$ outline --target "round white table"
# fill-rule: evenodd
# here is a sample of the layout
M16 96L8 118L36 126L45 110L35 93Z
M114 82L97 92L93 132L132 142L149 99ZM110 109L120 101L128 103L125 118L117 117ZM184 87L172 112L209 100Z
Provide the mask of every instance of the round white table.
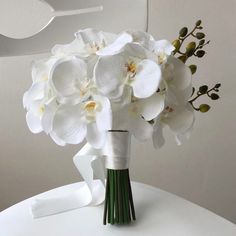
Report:
M161 190L144 184L132 182L132 184L137 220L129 225L120 226L102 225L103 210L103 206L93 207L86 207L51 216L35 219L31 217L30 207L32 203L33 197L23 201L5 210L0 213L0 236L94 236L92 235L101 236L119 235L126 236L177 236L236 236L236 225L213 213L203 208L181 198L177 196ZM51 190L36 196L39 197L46 196L48 197L63 193L68 193L77 189L83 182L79 182Z

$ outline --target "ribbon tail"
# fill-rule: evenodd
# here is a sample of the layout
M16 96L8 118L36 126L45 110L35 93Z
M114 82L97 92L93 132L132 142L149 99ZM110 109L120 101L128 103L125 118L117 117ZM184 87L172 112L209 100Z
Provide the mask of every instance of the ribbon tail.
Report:
M87 144L74 156L73 160L76 167L85 181L85 182L80 188L73 192L68 194L64 194L60 196L48 198L36 199L35 200L31 207L32 214L35 219L41 217L60 213L90 205L98 205L104 202L105 194L105 174L103 160L103 155L102 150L98 149L94 149L91 145ZM94 175L100 180L94 181Z
M91 194L91 203L88 205L97 205L101 204L104 200L105 196L105 168L102 160L104 156L102 150L100 149L94 149L91 145L87 143L74 157L73 160L75 165L83 178L89 189ZM100 181L94 181L94 180L95 175Z

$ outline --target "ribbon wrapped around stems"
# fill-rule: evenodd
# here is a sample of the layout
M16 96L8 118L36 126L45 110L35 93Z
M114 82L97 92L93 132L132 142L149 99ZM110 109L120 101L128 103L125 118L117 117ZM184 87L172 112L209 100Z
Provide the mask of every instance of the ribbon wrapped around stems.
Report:
M94 149L88 142L73 158L74 163L86 183L81 188L69 194L47 198L35 199L31 209L33 217L36 218L43 217L87 206L94 206L103 203L105 198L105 168L115 170L121 170L128 169L130 156L130 133L125 131L112 131L107 133L107 139L106 143L102 149ZM94 177L98 178L101 181L94 181ZM105 161L105 167L104 164L104 159Z

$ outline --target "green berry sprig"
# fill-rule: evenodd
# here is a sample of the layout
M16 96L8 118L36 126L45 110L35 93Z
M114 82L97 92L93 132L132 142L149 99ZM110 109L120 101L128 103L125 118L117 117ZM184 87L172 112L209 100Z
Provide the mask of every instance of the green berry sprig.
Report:
M210 43L210 40L206 41L205 38L206 37L205 33L201 32L203 28L201 24L203 22L200 20L198 20L192 30L190 30L186 27L184 27L179 31L179 35L177 39L172 42L172 44L175 48L174 55L177 54L178 58L185 63L190 57L194 56L200 58L202 58L206 53L205 49L203 51L204 46L205 46ZM183 43L187 41L186 40L191 38L191 42L186 43L185 49L183 49Z
M211 100L217 100L221 97L218 95L219 89L221 86L220 82L213 87L209 89L207 85L204 85L200 86L197 92L195 92L195 88L193 88L193 91L192 96L194 96L189 102L196 111L200 111L200 112L204 113L210 110L211 107L207 104L202 104L198 107L195 106L194 103L198 98L204 95L208 96Z
M180 59L185 64L189 58L193 56L199 58L203 58L206 54L206 50L205 52L204 47L210 43L210 40L206 40L206 35L202 32L203 28L201 19L195 23L195 25L190 31L187 27L183 27L179 32L178 38L173 41L172 44L175 48L173 55L176 55L178 59ZM203 85L199 87L198 92L193 86L193 90L191 98L189 101L194 110L204 113L209 111L211 107L207 104L202 104L198 106L195 105L196 100L200 97L204 95L208 96L212 100L217 100L221 97L218 94L221 84L217 83L215 86L209 89L207 85ZM197 69L197 65L191 64L189 68L192 74L192 75L196 73ZM186 42L188 38L191 41Z

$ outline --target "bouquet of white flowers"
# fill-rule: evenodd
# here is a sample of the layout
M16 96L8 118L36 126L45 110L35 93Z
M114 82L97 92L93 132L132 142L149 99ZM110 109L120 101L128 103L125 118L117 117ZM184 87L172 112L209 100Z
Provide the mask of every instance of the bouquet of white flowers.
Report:
M85 140L95 149L109 149L108 154L115 157L107 161L106 169L108 169L104 217L104 224L106 224L108 211L108 223L127 223L131 221L131 216L135 220L135 214L128 169L128 158L120 161L118 157L129 155L129 146L125 149L126 154L116 154L119 138L129 144L129 134L140 140L146 140L152 138L155 147L161 147L164 143L164 138L162 132L163 126L168 126L173 132L177 143L181 144L184 139L189 137L194 123L194 110L206 111L210 109L206 103L197 108L192 104L200 95L207 94L213 99L217 94L208 94L213 90L217 91L220 84L208 91L208 87L204 85L199 90L196 97L190 99L194 92L191 75L197 70L195 65L188 67L185 63L188 58L193 55L200 57L204 55L202 48L206 43L202 41L205 36L201 31L195 34L195 30L202 30L199 20L193 30L189 33L186 27L181 30L178 39L171 43L166 40L155 40L150 34L140 31L125 31L118 35L91 29L80 30L75 35L74 41L65 45L57 45L53 47L51 57L37 61L33 63L32 74L33 83L29 90L24 94L23 100L24 106L27 110L26 119L29 129L34 133L45 132L59 145L78 144ZM180 51L184 40L191 35L199 40L198 46L194 41L188 44L184 53ZM179 59L174 55L179 53ZM117 137L115 133L119 133Z

